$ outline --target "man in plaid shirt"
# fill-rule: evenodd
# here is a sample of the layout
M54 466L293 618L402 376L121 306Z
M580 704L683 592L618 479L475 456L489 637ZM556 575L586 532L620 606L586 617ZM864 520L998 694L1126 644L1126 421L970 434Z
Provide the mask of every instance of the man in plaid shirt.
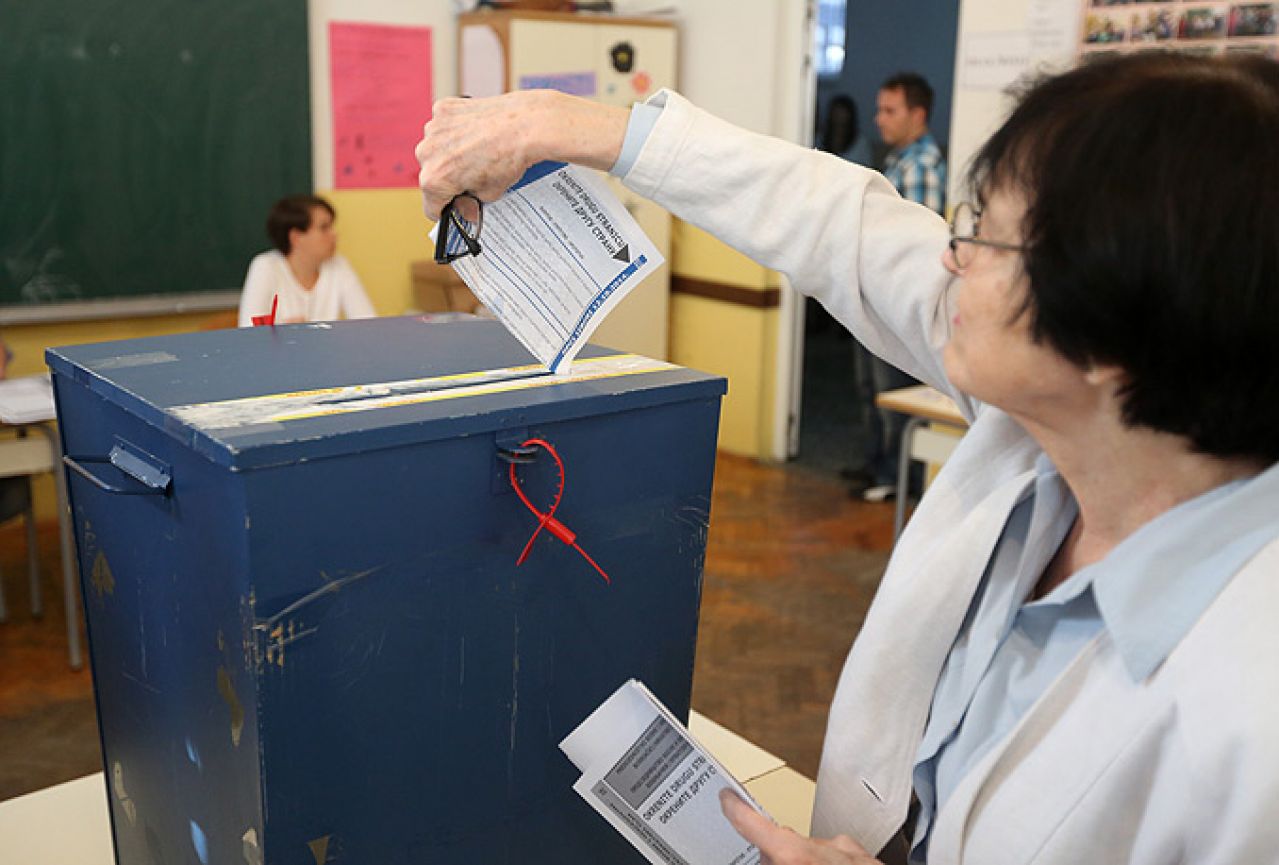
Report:
M924 78L914 73L900 73L886 80L878 91L876 121L883 141L890 149L883 170L884 175L904 198L920 203L943 215L945 207L946 164L939 147L929 132L928 123L933 103L933 90ZM858 349L858 385L863 398L867 433L864 469L844 474L853 484L852 493L868 501L885 501L896 493L895 481L905 418L901 414L875 409L874 398L877 393L917 384L914 379L864 350Z
M928 124L933 102L933 91L925 79L915 73L901 73L890 78L882 85L878 95L876 120L883 142L892 149L886 159L883 173L904 198L921 203L943 216L946 180L946 164L939 147L929 131Z

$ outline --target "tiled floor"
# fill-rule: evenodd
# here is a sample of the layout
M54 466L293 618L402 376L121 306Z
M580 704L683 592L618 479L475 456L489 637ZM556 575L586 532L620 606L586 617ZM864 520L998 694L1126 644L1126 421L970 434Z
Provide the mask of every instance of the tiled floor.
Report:
M717 469L693 697L695 708L777 754L810 777L816 772L828 703L847 648L858 628L885 563L891 532L891 506L851 502L839 482L801 466L779 467L721 455ZM10 621L0 626L0 800L99 770L100 756L89 671L72 672L67 664L55 525L40 526L46 614L42 620L31 619L25 582L25 543L19 520L0 528L0 569L10 607Z
M0 626L0 800L101 769L101 760L89 667L75 673L69 668L56 522L39 525L44 602L44 617L32 618L26 574L25 533L18 519L0 527L0 580L4 581L9 620Z

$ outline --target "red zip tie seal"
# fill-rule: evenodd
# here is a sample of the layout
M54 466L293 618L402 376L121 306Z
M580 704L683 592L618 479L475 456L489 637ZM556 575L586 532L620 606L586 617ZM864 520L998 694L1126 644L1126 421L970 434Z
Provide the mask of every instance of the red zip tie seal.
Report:
M546 451L554 461L559 475L557 487L549 509L544 513L533 504L524 491L516 473L516 463L510 463L509 476L512 487L523 504L538 520L537 527L525 545L516 563L517 567L522 565L528 557L535 541L544 528L560 541L576 550L599 574L605 582L611 585L611 580L605 572L585 550L577 543L576 534L554 516L561 502L566 482L566 474L563 461L553 445L543 439L530 438L521 443L520 447L539 447Z

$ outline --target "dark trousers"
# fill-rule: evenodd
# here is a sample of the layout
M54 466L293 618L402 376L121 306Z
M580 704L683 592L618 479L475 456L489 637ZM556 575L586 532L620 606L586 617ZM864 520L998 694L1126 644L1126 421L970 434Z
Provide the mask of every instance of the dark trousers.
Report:
M856 362L858 393L861 399L864 423L866 431L863 466L874 478L875 485L896 485L902 433L907 419L903 414L876 408L874 401L876 394L918 384L912 377L870 353L860 343L856 343Z

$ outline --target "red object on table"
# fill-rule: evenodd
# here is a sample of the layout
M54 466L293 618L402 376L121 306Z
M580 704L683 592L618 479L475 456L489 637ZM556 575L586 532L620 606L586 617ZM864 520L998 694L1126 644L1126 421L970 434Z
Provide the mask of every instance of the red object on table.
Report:
M271 310L269 315L251 316L251 321L254 326L273 326L278 305L278 295L274 295Z

